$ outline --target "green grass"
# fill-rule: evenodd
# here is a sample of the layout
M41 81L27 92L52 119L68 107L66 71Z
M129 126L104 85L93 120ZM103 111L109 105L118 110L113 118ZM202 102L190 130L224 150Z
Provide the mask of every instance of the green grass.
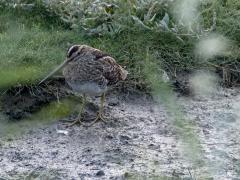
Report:
M71 31L66 23L62 22L58 16L48 12L41 4L35 7L31 12L26 12L19 9L7 11L6 9L0 12L0 63L1 75L6 79L0 81L0 86L6 87L12 85L17 82L32 82L43 76L58 64L64 60L66 51L69 46L73 44L87 44L93 46L109 53L122 65L127 67L127 69L130 73L127 83L135 88L146 90L149 84L144 75L145 58L146 47L149 47L149 54L154 57L154 61L159 68L164 69L171 76L175 76L175 72L180 72L186 70L192 70L205 68L209 69L222 71L222 67L228 70L235 76L235 80L238 75L238 71L231 71L231 69L237 70L239 66L239 53L234 53L228 57L218 57L210 59L206 62L195 57L194 52L195 44L198 40L190 36L182 36L183 42L177 38L174 34L167 32L155 32L142 29L131 24L129 28L116 35L90 36L79 30ZM239 20L237 9L240 5L237 1L232 0L227 3L223 4L214 1L211 6L203 7L204 26L210 27L212 20L212 13L215 9L217 13L217 32L221 33L233 41L236 46L240 42L239 29L240 25L232 16ZM15 68L19 77L9 76ZM30 69L30 72L18 73L26 67Z
M133 84L135 88L145 89L149 83L144 80L146 80L143 74L145 53L146 47L149 47L149 53L153 56L158 66L166 71L171 75L174 76L176 72L206 68L221 71L224 69L233 75L234 80L238 80L239 59L240 55L238 45L240 41L240 17L239 12L240 4L238 0L219 1L215 0L205 4L200 7L200 12L202 16L201 25L206 29L211 27L213 19L213 12L216 12L217 17L216 22L217 27L216 32L225 36L231 40L233 44L231 56L223 57L216 57L208 60L208 62L202 60L195 57L194 52L195 45L198 40L196 37L188 36L181 36L183 42L176 37L173 33L160 31L158 32L140 28L128 19L129 12L123 9L118 10L116 16L126 15L126 18L115 18L121 20L121 24L128 27L116 35L92 36L87 36L79 27L76 31L71 30L70 25L60 19L61 14L56 14L45 7L39 0L34 8L30 11L26 11L17 8L15 9L1 8L0 17L0 66L4 71L8 71L7 65L13 68L21 66L29 66L39 73L31 79L38 79L37 77L44 75L65 58L66 49L72 44L87 44L103 50L112 55L122 65L127 67L130 72L129 80L129 84ZM139 10L132 8L131 13L141 18L149 11L140 6ZM160 8L157 16L161 16L165 11L169 11L170 20L175 21L170 10L171 6L168 8ZM120 5L126 6L127 2ZM31 3L36 1L25 1ZM26 79L25 74L22 79Z
M12 85L16 82L31 82L38 79L43 76L55 66L64 60L67 48L72 44L87 44L103 50L110 54L122 65L127 67L128 71L130 71L129 81L137 88L144 88L146 84L143 72L145 53L146 46L151 47L149 51L155 56L158 64L169 72L172 72L176 69L193 68L195 64L191 55L192 47L188 44L183 44L173 35L166 33L155 33L134 29L123 32L116 36L90 37L80 32L64 29L64 25L56 24L52 28L47 21L45 25L42 21L46 20L38 17L33 22L33 17L26 19L28 16L20 13L10 13L6 11L0 13L0 65L2 77L6 77L4 81L0 81L0 86ZM29 73L18 73L26 67L32 69ZM14 70L21 76L16 80L16 76L9 76ZM178 56L183 56L186 58L184 62L180 62L181 58Z
M1 14L0 19L1 24L0 25L1 32L0 35L0 61L1 77L6 77L1 79L1 85L13 84L11 82L15 82L17 78L23 81L28 81L28 78L32 80L36 79L40 76L48 71L55 65L63 60L65 54L63 50L66 46L67 37L70 36L70 32L47 30L43 28L39 27L34 24L30 26L23 23L15 17L8 14ZM9 74L15 74L13 73L17 74L12 76ZM29 71L26 69L32 69ZM25 69L28 71L26 73Z

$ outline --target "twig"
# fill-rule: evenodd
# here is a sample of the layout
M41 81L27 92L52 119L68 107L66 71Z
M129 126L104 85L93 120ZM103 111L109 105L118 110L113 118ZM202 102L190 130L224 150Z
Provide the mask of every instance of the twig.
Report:
M209 62L205 62L208 64L218 68L230 70L229 71L240 73L240 71L229 68L223 67L219 65Z
M216 26L217 16L215 9L213 11L213 23L211 29L211 31L215 31L216 30Z

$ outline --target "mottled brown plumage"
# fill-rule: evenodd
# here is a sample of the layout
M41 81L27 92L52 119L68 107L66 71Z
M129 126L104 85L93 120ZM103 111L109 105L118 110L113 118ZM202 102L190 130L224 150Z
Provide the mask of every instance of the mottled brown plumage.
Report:
M64 67L63 72L66 81L73 90L80 93L84 94L84 101L85 99L85 95L89 95L93 96L97 95L101 95L101 103L100 110L97 116L96 120L103 119L102 114L103 102L105 98L105 93L108 87L117 83L118 81L126 79L128 72L122 68L119 64L116 63L115 59L99 50L86 45L74 45L68 49L67 55L67 59L58 67L45 78L39 83L41 83L61 68ZM81 108L78 118L73 124L80 122L81 116L83 109Z
M69 49L68 53L68 57L73 57L73 59L64 67L63 74L67 82L73 89L82 93L88 93L86 92L80 92L84 90L76 88L76 84L81 86L82 84L91 83L96 83L102 91L106 90L107 86L116 84L119 80L125 80L128 71L124 70L120 65L119 66L113 58L97 49L84 45L74 46ZM97 90L95 95L99 94ZM90 94L93 95L95 94Z

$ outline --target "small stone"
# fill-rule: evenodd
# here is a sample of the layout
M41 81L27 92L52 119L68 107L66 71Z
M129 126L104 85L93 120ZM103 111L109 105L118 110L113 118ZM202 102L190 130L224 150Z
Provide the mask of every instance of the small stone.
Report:
M114 138L113 137L112 135L106 135L105 138L110 140Z
M13 138L9 137L6 139L9 143L9 141L13 141Z
M120 140L124 141L125 140L130 140L130 137L125 135L121 135L120 138Z
M100 170L96 173L96 176L104 176L105 175L104 171Z
M148 145L148 147L154 147L155 145L151 143L151 144Z
M57 134L69 135L69 132L65 130L57 130Z
M88 147L84 149L84 152L91 152L92 150L92 148Z
M110 106L118 106L120 104L119 101L112 101L107 104Z
M51 152L52 157L55 158L56 158L59 152L58 151L58 150Z

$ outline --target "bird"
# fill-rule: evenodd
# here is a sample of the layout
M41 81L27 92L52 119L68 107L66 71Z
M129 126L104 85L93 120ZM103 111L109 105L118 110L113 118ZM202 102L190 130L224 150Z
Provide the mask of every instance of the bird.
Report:
M38 83L40 84L44 82L53 75L61 69L63 69L63 75L66 82L74 92L82 94L83 98L79 113L77 117L69 126L72 126L78 123L82 125L82 116L84 108L86 101L86 96L100 96L100 106L98 111L94 120L89 126L93 125L95 123L100 120L105 122L103 115L103 111L105 99L105 95L108 89L112 86L116 84L120 81L124 81L128 75L128 71L118 64L115 59L106 53L100 50L87 45L72 45L67 51L66 59L57 67Z

